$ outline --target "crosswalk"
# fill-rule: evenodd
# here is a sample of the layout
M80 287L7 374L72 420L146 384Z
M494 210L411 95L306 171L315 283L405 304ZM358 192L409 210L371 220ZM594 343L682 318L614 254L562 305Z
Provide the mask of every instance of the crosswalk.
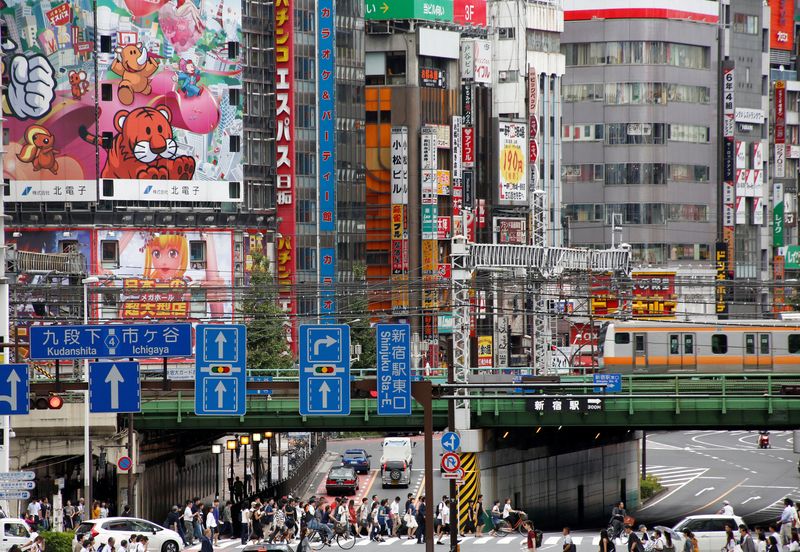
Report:
M679 487L687 484L701 476L707 472L709 468L682 467L670 466L653 466L647 465L647 474L656 476L662 486L669 488Z

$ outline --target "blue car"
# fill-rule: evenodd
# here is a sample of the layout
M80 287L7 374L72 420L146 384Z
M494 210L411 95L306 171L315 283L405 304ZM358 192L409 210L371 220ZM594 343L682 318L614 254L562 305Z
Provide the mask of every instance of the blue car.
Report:
M372 457L363 449L347 449L342 456L342 465L345 466L352 467L357 473L364 474L369 473L371 467L369 458Z

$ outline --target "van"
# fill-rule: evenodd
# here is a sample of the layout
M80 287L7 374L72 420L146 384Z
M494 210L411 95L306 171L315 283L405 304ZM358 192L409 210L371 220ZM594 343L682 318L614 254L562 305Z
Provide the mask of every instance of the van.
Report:
M408 437L386 437L383 442L383 451L381 459L381 466L390 460L402 460L406 462L410 468L413 462L413 454L412 449L415 444Z
M29 546L36 537L37 533L32 531L24 520L20 518L2 518L0 521L0 551L7 552L12 546L16 545L23 549Z
M411 470L407 462L403 460L388 460L381 466L382 488L384 489L394 487L408 488L411 481Z

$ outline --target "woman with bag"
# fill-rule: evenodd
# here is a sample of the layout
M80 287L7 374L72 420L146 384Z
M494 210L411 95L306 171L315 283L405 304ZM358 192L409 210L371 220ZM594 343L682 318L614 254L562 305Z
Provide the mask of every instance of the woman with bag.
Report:
M473 504L474 510L475 528L476 538L482 538L482 532L485 521L486 513L483 507L483 495L478 495L477 499L474 505Z
M408 507L405 514L404 520L406 524L408 531L407 536L409 540L415 538L415 532L418 526L416 519L416 501L413 499L409 501Z

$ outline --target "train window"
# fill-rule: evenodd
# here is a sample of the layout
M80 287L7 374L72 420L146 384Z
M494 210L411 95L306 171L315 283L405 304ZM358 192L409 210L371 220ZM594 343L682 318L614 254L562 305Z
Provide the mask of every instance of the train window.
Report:
M800 334L789 334L788 337L788 352L791 354L796 354L800 353Z
M713 334L711 339L712 351L713 354L727 354L728 348L727 335L723 334Z
M755 334L745 334L745 353L749 355L755 355Z
M760 334L760 354L766 355L770 354L770 334Z
M635 337L635 352L640 353L645 353L645 336L641 334L637 334Z
M676 355L680 353L679 348L679 336L676 334L672 334L669 336L670 350L670 354Z
M694 354L693 349L693 334L684 335L684 354L690 355Z
M615 344L630 344L630 334L626 332L621 332L623 333L616 333L614 337L614 340Z

